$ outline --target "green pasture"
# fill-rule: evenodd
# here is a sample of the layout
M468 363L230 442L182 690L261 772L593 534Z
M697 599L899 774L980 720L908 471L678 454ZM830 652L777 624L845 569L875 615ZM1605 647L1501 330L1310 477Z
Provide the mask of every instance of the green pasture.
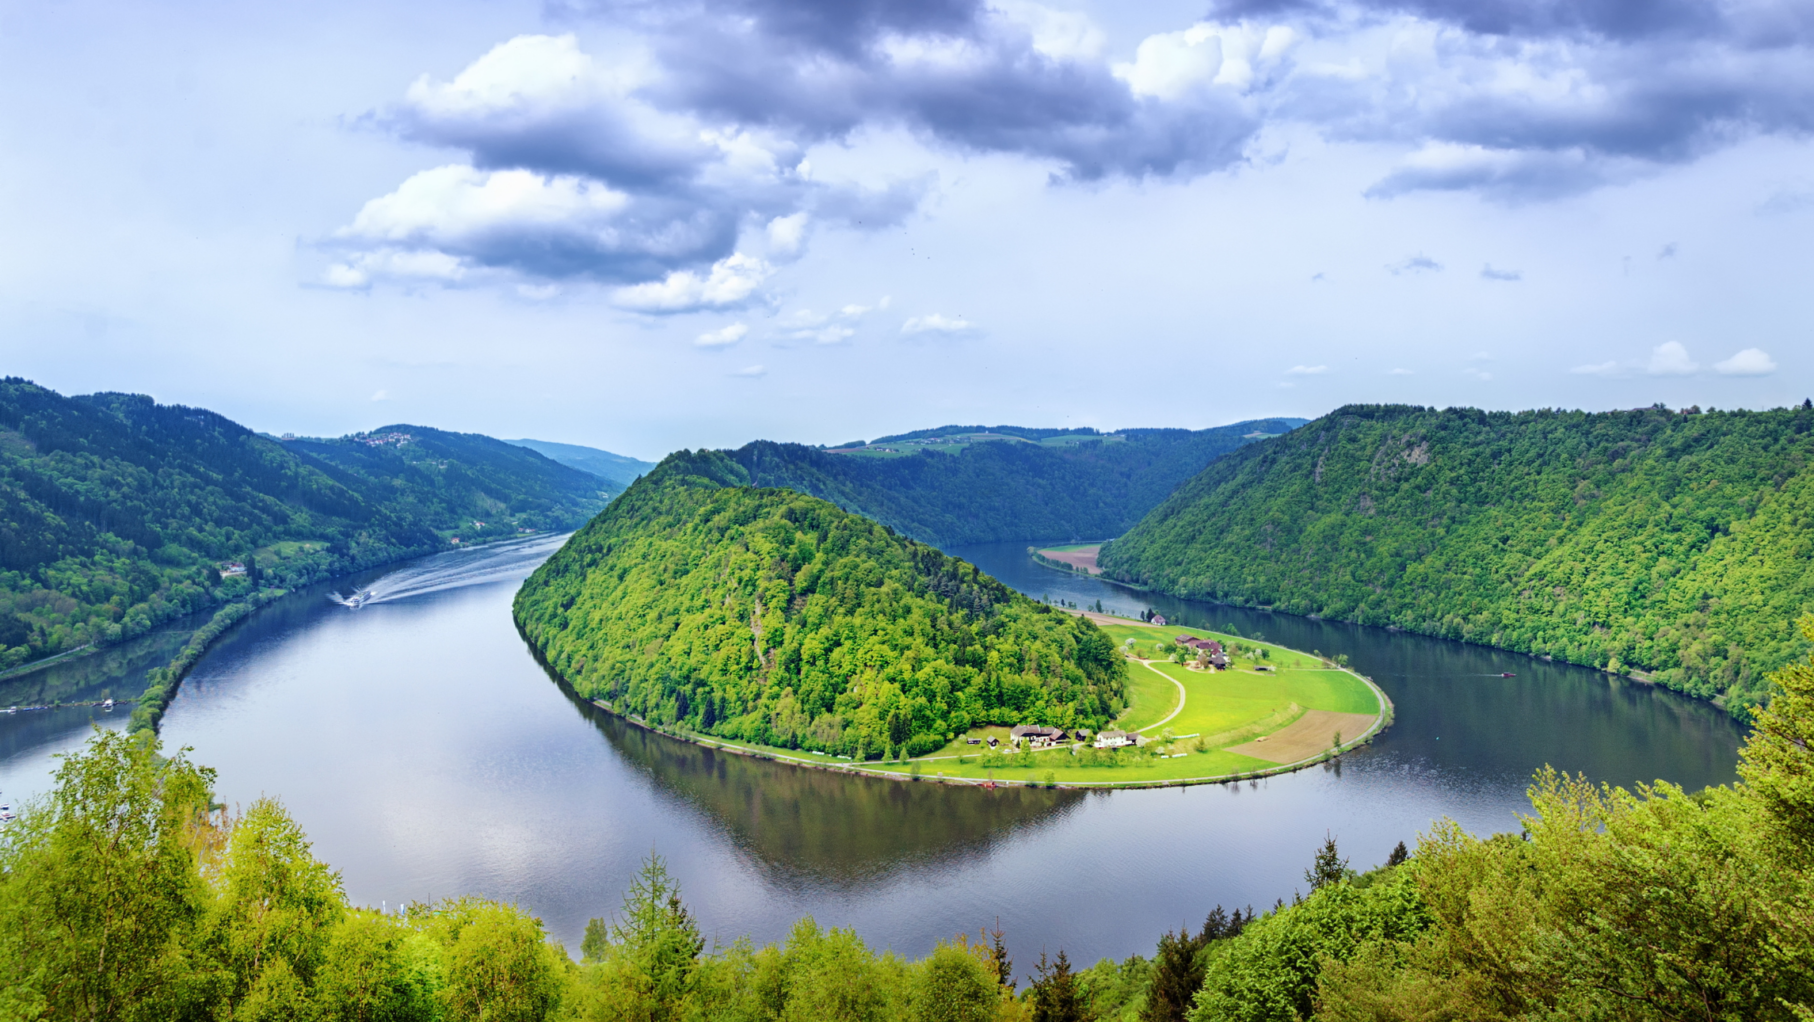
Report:
M1128 706L1112 725L1118 729L1140 732L1150 740L1144 747L1109 750L1061 748L1034 753L985 752L986 745L968 745L965 738L996 736L1006 750L1009 727L977 727L930 754L903 762L857 764L837 757L700 736L707 744L745 749L781 760L858 769L866 772L1013 783L1148 784L1240 775L1278 769L1278 764L1229 752L1225 748L1280 729L1298 716L1294 709L1374 714L1381 710L1378 697L1363 680L1312 655L1273 644L1200 629L1169 626L1163 628L1132 622L1101 626L1131 657L1128 662ZM1231 670L1201 671L1159 659L1158 649L1179 635L1220 640L1232 655ZM1205 749L1196 739L1224 739Z

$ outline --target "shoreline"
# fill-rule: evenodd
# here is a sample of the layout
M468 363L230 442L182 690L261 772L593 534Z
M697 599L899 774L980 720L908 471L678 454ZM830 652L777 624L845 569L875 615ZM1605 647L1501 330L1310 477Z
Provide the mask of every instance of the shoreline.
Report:
M1196 777L1117 781L1052 781L956 777L912 772L915 766L938 762L952 757L927 756L908 759L888 766L861 764L835 756L768 747L654 724L636 715L618 711L608 700L588 698L578 693L564 676L552 667L525 635L524 640L546 672L577 701L594 711L604 713L643 731L704 748L798 767L861 777L986 788L1011 787L1084 790L1166 788L1237 782L1296 772L1334 759L1369 744L1395 721L1395 706L1376 682L1348 667L1332 667L1361 681L1375 696L1380 706L1371 725L1362 733L1338 746L1294 762L1271 767ZM1118 624L1146 625L1138 620L1093 612L1071 611L1094 620L1100 617L1112 618ZM1282 650L1288 647L1265 643ZM1145 663L1129 658L1131 664Z
M1155 587L1113 578L1105 573L1089 574L1055 564L1038 554L1034 548L1029 548L1031 561L1040 567L1102 582L1136 592L1148 592L1175 599L1215 606L1222 606L1270 614L1279 614L1312 621L1324 621L1356 627L1417 636L1422 639L1450 642L1522 656L1546 663L1558 663L1593 671L1711 705L1725 712L1744 725L1751 725L1751 712L1737 713L1723 701L1723 697L1703 697L1678 689L1658 680L1651 669L1631 667L1616 671L1592 664L1579 663L1565 659L1559 660L1552 654L1542 654L1437 634L1413 627L1369 624L1346 617L1331 617L1315 613L1302 614L1265 604L1233 602L1179 594Z

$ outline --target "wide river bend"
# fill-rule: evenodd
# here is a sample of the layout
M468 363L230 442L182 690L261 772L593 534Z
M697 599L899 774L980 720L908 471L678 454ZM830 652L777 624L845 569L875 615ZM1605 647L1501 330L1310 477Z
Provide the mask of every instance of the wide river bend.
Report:
M1256 782L1105 792L972 788L849 777L728 755L642 732L595 710L548 679L515 631L508 608L518 583L558 545L558 538L445 554L338 583L376 590L374 601L355 611L328 601L326 585L281 600L222 639L189 676L163 724L166 746L193 746L196 761L218 768L221 797L242 806L265 794L283 799L357 902L389 905L471 892L518 902L575 951L587 918L611 915L642 857L663 854L709 937L779 940L799 916L854 929L873 945L920 956L938 939L1001 922L1021 971L1043 950L1065 949L1076 962L1151 952L1161 931L1199 923L1213 905L1266 907L1304 886L1302 874L1327 831L1356 867L1369 867L1445 815L1478 833L1517 829L1530 772L1546 763L1620 785L1661 778L1692 788L1733 781L1740 730L1717 708L1594 672L1493 650L1345 625L1158 597L1033 565L1020 542L953 549L1024 592L1127 613L1154 606L1176 622L1227 628L1299 648L1345 654L1395 700L1398 723L1374 744L1332 764ZM123 727L126 712L77 708L0 716L0 801L16 801L46 789L56 753L79 746L92 721ZM136 695L145 669L167 660L179 636L0 685L0 708L52 688L68 699Z

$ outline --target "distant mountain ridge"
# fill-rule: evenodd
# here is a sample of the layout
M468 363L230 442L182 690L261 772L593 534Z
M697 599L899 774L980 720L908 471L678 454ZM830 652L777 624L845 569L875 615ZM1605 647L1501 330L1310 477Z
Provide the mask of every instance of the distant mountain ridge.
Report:
M970 444L952 454L932 449L889 456L838 453L798 444L757 441L724 453L747 472L752 486L791 488L872 518L921 541L943 547L989 541L1100 539L1121 534L1167 497L1175 487L1218 458L1254 441L1246 433L1282 433L1306 420L1275 417L1202 430L1139 428L1103 435L1094 430L1036 429L1009 426L987 427L986 431L1041 441L1072 436L1091 441L1059 445L997 441ZM871 442L877 444L984 431L985 427L944 427Z
M1110 577L1185 596L1326 616L1491 645L1642 676L1724 705L1740 717L1770 694L1766 675L1806 652L1793 624L1814 602L1814 405L1790 409L1684 414L1657 408L1605 413L1542 411L1515 413L1368 405L1347 406L1283 436L1246 447L1211 464L1101 553L1098 563Z
M502 442L531 449L556 462L596 475L610 483L613 490L621 491L629 486L639 476L646 474L655 467L653 463L595 448L578 445L530 439L502 440Z
M69 398L19 378L0 379L0 669L87 644L105 644L138 635L163 621L244 595L262 583L292 586L413 555L530 530L573 529L605 505L609 495L598 478L493 438L401 424L338 439L271 440L209 410L159 404L145 395L106 393ZM231 562L245 567L243 575L223 567Z

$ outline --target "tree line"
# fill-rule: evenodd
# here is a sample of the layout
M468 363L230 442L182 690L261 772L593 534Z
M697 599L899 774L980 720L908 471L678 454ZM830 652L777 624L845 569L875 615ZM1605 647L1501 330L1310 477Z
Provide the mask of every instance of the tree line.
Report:
M826 502L786 490L749 487L742 467L719 451L673 454L578 533L523 584L514 606L519 627L546 662L583 697L607 700L615 711L705 734L861 758L924 754L975 725L1031 723L1100 727L1125 705L1126 668L1108 636L1086 619L1053 611L964 562Z
M518 907L462 897L386 913L348 904L337 873L314 857L305 836L276 800L262 799L236 818L214 802L212 771L160 750L153 735L99 731L58 769L53 790L0 832L0 1019L205 1019L692 1022L1445 1022L1449 1020L1808 1020L1814 1006L1814 658L1778 673L1781 695L1762 711L1741 753L1740 782L1690 793L1665 783L1626 790L1540 770L1522 832L1478 839L1445 820L1376 869L1357 874L1328 837L1304 875L1308 890L1263 912L1214 910L1199 930L1164 934L1153 955L1075 969L1062 948L1041 952L1023 991L1000 930L945 940L918 961L869 947L856 933L802 919L781 943L709 945L660 858L648 859L614 915L588 923L577 962Z
M1637 676L1722 705L1741 718L1770 697L1766 677L1808 648L1789 623L1814 608L1814 470L1814 405L1769 411L1675 412L1659 407L1604 414L1547 410L1513 413L1406 406L1347 406L1279 438L1248 446L1213 463L1098 555L1106 575L1179 595L1322 616L1484 644Z
M76 647L132 639L165 621L246 597L262 587L288 588L447 546L453 533L467 540L579 525L607 499L601 480L501 441L410 426L387 427L383 432L410 435L409 444L366 444L357 439L279 442L204 409L159 404L142 395L108 394L66 397L18 378L0 379L0 670ZM243 564L247 573L222 576L225 561Z

